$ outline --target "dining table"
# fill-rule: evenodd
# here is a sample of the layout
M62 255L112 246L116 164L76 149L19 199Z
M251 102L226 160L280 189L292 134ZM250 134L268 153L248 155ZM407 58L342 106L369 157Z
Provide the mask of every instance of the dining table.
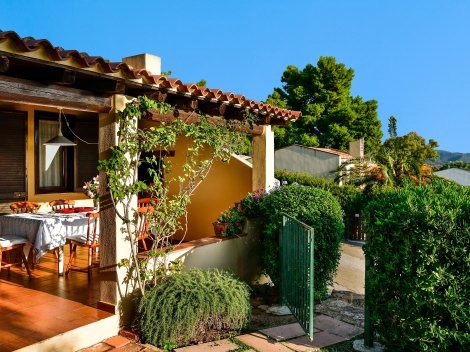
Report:
M58 249L58 273L61 277L64 272L64 255L63 248L68 239L73 237L82 236L86 237L88 228L88 219L85 211L81 212L47 212L29 213L9 214L0 216L0 234L17 235L25 238L33 245L33 254L37 263L44 254L52 250Z

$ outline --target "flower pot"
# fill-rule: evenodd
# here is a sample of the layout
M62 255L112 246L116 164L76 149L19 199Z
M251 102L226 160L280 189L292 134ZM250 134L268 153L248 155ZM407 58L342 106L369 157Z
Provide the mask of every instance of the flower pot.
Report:
M237 237L237 236L242 234L243 232L243 222L238 222L234 224L230 223L226 223L214 222L213 224L215 236L220 238ZM238 233L228 235L227 232L229 226L233 226L239 229L240 230L236 232Z
M226 223L214 222L213 224L215 236L218 237L225 237L224 234L226 232L229 225L230 224Z

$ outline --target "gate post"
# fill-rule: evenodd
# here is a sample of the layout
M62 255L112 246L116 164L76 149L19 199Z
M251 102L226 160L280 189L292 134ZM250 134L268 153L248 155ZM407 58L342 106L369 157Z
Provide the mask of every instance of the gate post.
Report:
M373 347L373 337L374 333L373 331L373 327L370 320L370 305L368 301L368 297L370 297L370 286L369 282L368 271L370 268L370 258L366 252L365 257L365 299L364 322L364 345L367 347Z

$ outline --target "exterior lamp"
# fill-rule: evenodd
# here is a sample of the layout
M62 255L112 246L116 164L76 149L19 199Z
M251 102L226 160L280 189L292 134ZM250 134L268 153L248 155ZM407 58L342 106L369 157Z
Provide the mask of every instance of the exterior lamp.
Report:
M58 147L62 146L67 147L76 146L76 144L65 137L63 135L61 129L61 120L62 110L60 110L59 113L59 127L57 136L54 137L48 141L44 143L44 145L49 146L56 146Z

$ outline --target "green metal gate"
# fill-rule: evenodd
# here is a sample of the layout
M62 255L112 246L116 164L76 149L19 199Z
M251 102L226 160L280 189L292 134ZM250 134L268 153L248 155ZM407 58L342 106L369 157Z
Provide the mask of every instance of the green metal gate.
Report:
M313 339L314 299L314 230L309 226L284 213L283 216L283 224L281 236L281 298L282 304L286 305L291 311L310 338Z

